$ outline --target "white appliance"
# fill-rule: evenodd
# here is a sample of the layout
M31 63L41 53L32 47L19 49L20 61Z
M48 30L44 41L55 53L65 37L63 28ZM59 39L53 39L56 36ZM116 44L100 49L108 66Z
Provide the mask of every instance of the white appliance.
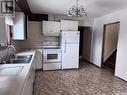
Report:
M75 68L79 68L79 42L80 32L78 31L62 31L61 35L62 41L62 69L68 69Z
M43 70L50 70L61 69L61 49L43 49Z

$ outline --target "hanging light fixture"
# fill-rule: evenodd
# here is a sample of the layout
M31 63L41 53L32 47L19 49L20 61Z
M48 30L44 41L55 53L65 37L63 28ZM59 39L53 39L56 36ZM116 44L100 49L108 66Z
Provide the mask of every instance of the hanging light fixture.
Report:
M72 6L68 11L67 15L71 17L82 17L87 16L87 14L84 8L82 7L84 6L79 6L79 0L77 0L76 5Z

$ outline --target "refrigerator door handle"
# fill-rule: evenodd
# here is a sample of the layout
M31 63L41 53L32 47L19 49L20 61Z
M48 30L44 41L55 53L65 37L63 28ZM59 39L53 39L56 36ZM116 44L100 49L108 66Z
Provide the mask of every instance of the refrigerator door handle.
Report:
M66 39L65 41L65 45L63 46L65 46L64 53L66 53Z
M66 53L66 34L64 34L65 38L65 42L64 45L65 43L64 47L65 45L64 49L64 53Z

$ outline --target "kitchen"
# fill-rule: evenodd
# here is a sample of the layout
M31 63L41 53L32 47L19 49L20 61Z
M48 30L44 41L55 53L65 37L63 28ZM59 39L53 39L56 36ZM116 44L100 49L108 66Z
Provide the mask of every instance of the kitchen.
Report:
M78 62L79 56L79 39L80 35L78 29L78 23L77 21L61 20L61 22L45 21L43 21L43 32L44 36L43 47L43 70L61 69L78 68L79 66L79 60ZM70 64L66 64L67 62L65 61L70 61ZM73 57L68 59L68 55L71 56ZM73 63L74 61L75 63L75 64ZM60 31L61 29L61 33ZM73 51L70 51L71 50ZM73 55L70 55L71 54Z
M7 16L6 15L4 19L4 13L0 19L0 64L0 95L96 95L100 94L111 95L117 94L119 95L127 93L127 86L126 79L127 81L126 70L126 58L122 55L126 56L126 51L121 51L126 49L125 47L121 47L123 42L126 37L122 36L126 34L126 27L123 25L126 24L126 20L122 20L122 18L126 18L126 9L121 9L120 11L111 13L109 12L105 17L104 10L100 8L102 15L98 13L94 14L94 17L91 16L90 9L87 15L85 12L85 17L69 17L65 15L57 14L57 12L61 13L65 12L64 6L67 5L67 9L71 6L68 0L65 2L54 0L54 4L49 3L50 0L45 1L41 0L37 2L33 0L15 0L16 11L12 17ZM103 25L115 22L120 21L120 26L118 43L117 50L118 50L117 55L115 71L113 74L110 70L106 69L101 66L101 53L103 33ZM118 15L119 13L122 14L124 11L125 15ZM105 1L107 5L111 2ZM57 6L58 2L61 6ZM39 10L41 6L43 10ZM59 12L59 8L63 7ZM92 6L90 6L94 9L97 9ZM57 11L53 10L56 8ZM94 3L88 2L92 4ZM116 4L114 1L114 5ZM49 4L51 8L50 10Z
M40 38L38 41L42 42L41 43L41 47L33 42L31 43L35 45L33 46L29 44L32 44L28 41L31 41L30 35L26 34L25 34L23 30L26 30L24 24L25 26L24 22L29 23L27 19L24 19L25 15L23 12L16 12L16 16L14 19L14 23L16 23L16 25L10 27L13 27L13 33L12 40L9 42L13 42L13 45L9 45L7 46L3 43L1 43L1 53L6 53L1 56L1 70L0 74L3 78L7 76L9 78L7 81L11 82L15 81L15 79L19 78L22 80L16 80L17 81L16 85L12 85L14 86L13 88L17 87L18 84L22 84L17 89L17 91L10 93L10 95L19 95L17 94L26 95L31 95L32 93L33 86L34 82L35 72L36 68L38 70L44 71L49 70L55 70L74 69L78 69L79 67L79 41L80 33L78 30L78 21L67 20L55 21L44 21L40 22L42 27L40 33L43 38L43 42L40 41ZM2 86L2 89L6 89L0 93L1 95L4 94L9 94L10 88L12 84L7 84L9 88L3 88ZM20 27L21 28L20 32L20 36L16 31L20 29L18 28ZM33 34L31 35L35 37L39 35ZM34 21L34 23L39 23L35 21ZM9 23L5 22L9 25L11 25ZM72 56L74 57L69 57L68 55ZM7 82L4 79L3 82ZM29 26L31 24L28 24L28 28ZM29 59L29 56L33 56L31 57ZM71 62L69 63L69 65L67 61ZM23 44L28 44L26 45L22 45ZM26 39L26 35L28 36ZM14 80L12 79L10 78L14 78ZM32 31L34 31L33 28ZM19 44L21 45L17 45L18 44ZM23 73L26 72L25 74Z
M64 20L60 20L62 21L47 21L39 22L33 21L29 23L31 23L30 32L29 36L26 40L22 41L20 41L20 44L18 40L14 41L13 40L14 44L19 44L15 46L20 46L20 49L38 49L42 54L40 55L43 55L42 61L41 63L43 63L43 66L40 66L40 63L38 67L43 67L43 70L62 69L62 59L66 59L62 57L64 53L67 48L67 43L77 43L77 47L75 44L76 48L73 50L72 51L74 55L74 51L75 53L75 57L71 57L73 58L77 58L75 59L76 63L76 67L75 66L73 67L73 65L72 68L77 68L80 66L78 66L79 50L79 37L78 35L80 35L78 31L78 21ZM36 30L32 28L31 27L35 27L35 26L39 29L37 30ZM41 33L36 34L35 35L35 31L39 32ZM72 47L68 47L72 49L73 46ZM75 42L74 41L74 40L78 40ZM35 24L33 26L31 24ZM71 42L67 42L67 40L69 41ZM40 23L40 27L38 25L39 25ZM68 31L68 33L65 32ZM72 36L72 39L70 37ZM72 41L72 42L70 41L71 39ZM69 51L66 52L69 53ZM71 61L73 59L69 60ZM65 37L66 34L66 39ZM41 39L36 39L39 38ZM66 68L71 68L69 67ZM71 35L75 35L73 36ZM43 43L42 41L43 39ZM51 56L51 60L50 58ZM18 15L18 12L17 13ZM72 26L69 26L70 25ZM28 27L29 29L29 26ZM66 33L63 33L64 32ZM77 35L77 38L76 36ZM71 55L71 52L70 53Z

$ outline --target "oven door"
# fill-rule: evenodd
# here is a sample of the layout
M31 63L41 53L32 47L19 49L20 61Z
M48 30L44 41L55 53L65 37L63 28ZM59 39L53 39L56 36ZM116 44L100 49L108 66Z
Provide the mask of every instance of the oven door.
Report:
M43 57L43 61L46 63L56 62L60 62L61 60L61 52L44 52Z

